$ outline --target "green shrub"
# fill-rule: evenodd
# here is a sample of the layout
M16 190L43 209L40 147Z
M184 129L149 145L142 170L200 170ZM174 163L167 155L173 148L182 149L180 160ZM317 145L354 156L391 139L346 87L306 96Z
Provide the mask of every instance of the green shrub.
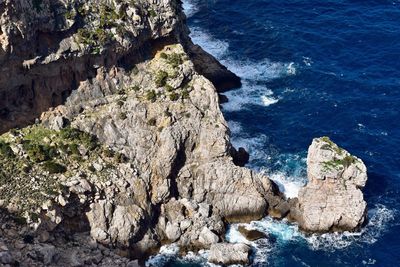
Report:
M147 124L151 126L155 126L157 121L156 120L155 118L152 118L148 120Z
M114 159L116 163L125 163L129 160L128 159L123 153L118 153L120 152L117 153L114 155Z
M78 156L80 155L79 146L78 144L74 143L72 144L70 144L69 147L69 152L73 155L78 155Z
M66 20L70 20L74 19L75 15L75 14L72 10L68 10L64 15L64 16Z
M175 90L171 85L167 84L166 83L165 88L167 92L171 92Z
M168 59L168 55L165 53L163 52L160 54L160 58L164 59Z
M131 75L137 75L139 72L139 70L137 66L134 66L131 71Z
M182 98L185 99L189 99L189 91L185 89L183 89L182 92Z
M174 53L169 55L168 56L168 62L171 66L175 68L182 64L183 62L182 56L180 54Z
M127 119L127 114L124 112L122 112L118 115L119 119L123 120Z
M13 219L15 223L19 225L23 225L27 224L27 222L26 218L25 218L21 216L15 216Z
M42 162L50 159L50 157L49 148L45 146L36 144L33 144L29 142L27 142L23 144L23 147L26 152L27 153L30 160L34 162Z
M173 92L170 94L169 95L169 99L172 101L177 101L180 97L181 96L177 93Z
M87 149L91 151L97 148L98 146L97 138L87 133L81 131L77 129L69 127L65 127L67 128L62 129L60 133L60 137L65 139L76 144L80 144L84 145Z
M157 97L157 96L154 90L150 90L152 91L148 91L146 94L146 98L148 101L155 102Z
M100 7L100 27L102 28L115 26L115 21L119 19L119 16L112 7L108 6L109 5L102 4Z
M124 101L120 100L118 100L117 104L120 108L121 107L124 105Z
M51 174L62 173L66 172L67 171L66 167L53 161L47 161L42 165L43 169Z
M166 82L168 78L168 73L164 71L160 70L162 71L160 71L156 74L155 79L156 86L161 87L165 86L166 84Z
M110 158L114 156L114 152L110 149L106 148L103 150L103 156Z
M135 85L131 87L130 90L135 91L135 92L140 91L140 87L137 85Z
M6 158L13 158L15 156L10 146L6 143L2 141L0 141L0 155Z
M156 17L157 16L156 12L152 9L149 10L149 15L152 17Z
M97 171L96 170L93 165L89 165L88 168L89 171L93 173Z

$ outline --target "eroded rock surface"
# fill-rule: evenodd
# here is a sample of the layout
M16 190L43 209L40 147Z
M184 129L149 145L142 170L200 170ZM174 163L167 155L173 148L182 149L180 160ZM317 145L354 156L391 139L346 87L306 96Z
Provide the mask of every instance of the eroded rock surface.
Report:
M222 243L211 246L210 250L209 259L208 257L209 262L226 266L228 265L241 264L245 265L249 264L250 247L248 245L239 243L237 244Z
M313 140L308 152L307 162L308 184L300 190L296 207L292 209L291 215L294 216L299 223L301 229L312 232L342 231L347 230L356 230L362 225L366 218L366 203L363 198L363 194L361 190L365 185L367 180L367 172L366 167L362 160L352 155L345 150L339 147L326 137L322 137Z

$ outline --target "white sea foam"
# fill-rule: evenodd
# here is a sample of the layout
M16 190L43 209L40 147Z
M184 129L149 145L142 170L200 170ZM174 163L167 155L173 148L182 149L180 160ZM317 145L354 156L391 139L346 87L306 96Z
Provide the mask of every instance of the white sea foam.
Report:
M306 174L306 159L303 155L303 153L298 154L280 154L277 160L274 165L274 171L264 167L260 170L271 178L279 187L280 191L284 193L287 198L293 198L298 196L298 193L301 187L305 185L307 181Z
M241 77L242 79L254 81L265 81L278 78L289 75L296 75L296 68L293 62L289 63L273 62L268 59L264 59L259 61L243 60L240 61L229 58L220 58L221 62L225 65L232 71ZM213 45L208 44L209 46Z
M279 97L274 96L274 93L264 83L267 81L281 77L295 74L294 66L290 63L280 63L272 62L266 59L260 62L246 61L237 61L228 58L220 61L230 69L230 70L239 75L242 79L242 88L236 90L228 91L226 94L229 100L228 102L223 104L223 109L226 111L236 111L250 107L250 105L270 106L270 105L278 103Z
M194 15L198 10L198 8L196 4L192 1L183 1L183 9L186 16L188 18Z
M304 179L300 177L289 177L284 173L280 172L277 172L272 174L271 173L270 177L278 186L280 190L286 197L287 198L293 198L297 197L300 189L304 184Z
M257 85L251 85L248 81L243 81L243 87L240 89L227 92L226 95L230 101L223 104L223 110L233 112L231 111L236 111L240 110L244 108L251 107L248 105L253 105L268 106L276 103L280 100L272 96L273 92L267 88Z
M170 244L172 245L165 245L160 248L159 254L150 257L146 262L146 267L152 267L165 266L171 259L176 257L177 256L179 251L179 247L175 244Z
M238 136L243 130L243 129L240 123L235 121L231 121L233 120L229 121L228 120L228 125L231 132L231 134Z
M238 75L242 78L242 88L225 93L230 101L222 105L225 111L237 111L252 105L269 106L278 102L280 97L273 96L273 92L263 84L266 82L273 79L296 74L296 67L293 62L287 63L277 62L273 62L268 59L264 59L259 61L245 60L237 60L228 56L229 47L229 43L215 38L210 34L199 28L193 27L195 28L191 28L191 37L194 43L200 45L203 49L211 54L230 70Z
M262 101L264 105L265 106L269 106L278 102L280 100L272 97L265 96L261 96Z
M266 266L270 255L274 253L274 250L279 250L281 245L293 241L307 244L313 250L322 250L331 252L337 250L341 250L346 248L353 244L358 243L360 244L365 243L371 244L375 243L381 234L386 231L387 227L395 219L395 212L382 205L378 204L372 209L368 213L370 219L367 225L360 232L356 233L345 232L343 233L334 233L306 235L299 231L297 224L290 223L285 220L279 221L267 217L259 221L254 221L249 224L243 224L249 229L256 229L267 234L267 235L276 239L276 243L265 239L252 242L245 240L243 236L237 230L238 224L231 225L227 234L226 239L230 242L244 242L249 244L253 247L254 253L254 266ZM376 263L374 259L364 260L363 264L367 265Z
M191 37L193 42L196 44L200 45L204 50L212 55L218 59L221 59L226 55L229 48L229 44L226 42L215 38L206 32L199 28L194 27L190 29L191 31L190 37Z
M309 57L303 57L303 62L307 67L308 65L308 67L312 65L313 63L312 59Z
M286 220L280 221L275 220L271 218L267 217L260 221L254 221L250 223L250 225L258 230L268 234L270 234L276 238L278 242L284 242L292 240L301 236L300 231L299 233L297 225L293 224L289 224Z
M226 241L230 243L240 243L251 244L251 242L246 239L238 230L238 225L236 224L232 224L231 226L230 224L226 232Z

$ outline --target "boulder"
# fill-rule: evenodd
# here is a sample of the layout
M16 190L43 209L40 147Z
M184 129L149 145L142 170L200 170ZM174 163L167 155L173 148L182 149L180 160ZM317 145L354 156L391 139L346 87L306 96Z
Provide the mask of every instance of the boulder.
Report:
M181 235L181 230L179 226L179 224L173 224L169 222L168 221L166 228L166 235L168 239L172 242L176 241Z
M199 242L205 246L208 246L214 244L218 242L219 238L216 234L206 227L204 227L201 232L199 238Z
M348 231L357 230L364 222L366 218L367 205L363 198L363 194L361 190L365 185L367 180L367 170L365 165L361 159L351 155L345 150L339 147L327 137L321 137L313 140L308 152L307 162L308 184L299 191L298 199L291 209L290 217L298 222L301 229L309 232Z
M250 247L245 244L235 244L223 243L219 243L211 246L209 255L208 260L211 263L223 265L227 265L240 264L247 265L251 262L249 261Z
M240 226L239 225L238 230L247 240L251 241L255 241L259 239L266 238L267 238L267 235L264 233L260 231L253 229L248 230L245 226Z

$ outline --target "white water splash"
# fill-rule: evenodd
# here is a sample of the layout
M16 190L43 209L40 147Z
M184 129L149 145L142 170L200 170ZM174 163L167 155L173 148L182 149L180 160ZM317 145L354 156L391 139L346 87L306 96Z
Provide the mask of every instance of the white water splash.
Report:
M146 267L153 267L164 266L173 258L177 257L179 251L179 247L175 244L170 244L172 245L165 245L160 248L159 254L150 257L146 262Z
M265 96L261 96L262 101L264 105L265 106L269 106L278 102L280 100L272 97Z
M194 27L194 28L189 29L191 30L190 36L192 40L195 44L200 45L204 50L212 55L218 59L222 59L227 53L229 48L229 44L225 41L219 40L211 36L211 35L204 31L199 28Z
M188 1L183 1L183 4L182 4L184 12L187 18L189 18L193 16L197 11L198 13L198 8L196 4L194 2Z
M273 92L263 84L267 81L278 78L292 75L296 75L296 67L293 62L287 63L275 62L265 59L259 61L241 60L234 59L228 56L229 47L229 43L215 38L210 34L203 30L195 27L191 29L191 37L194 43L199 45L206 51L215 57L230 70L238 75L242 78L242 88L225 93L229 100L230 101L222 105L225 111L237 111L246 108L250 105L258 105L267 107L278 102L279 98L273 96Z
M305 183L305 179L301 177L288 176L288 175L282 172L278 172L270 174L270 179L274 181L278 186L280 191L284 194L286 198L293 198L297 197L300 189Z

